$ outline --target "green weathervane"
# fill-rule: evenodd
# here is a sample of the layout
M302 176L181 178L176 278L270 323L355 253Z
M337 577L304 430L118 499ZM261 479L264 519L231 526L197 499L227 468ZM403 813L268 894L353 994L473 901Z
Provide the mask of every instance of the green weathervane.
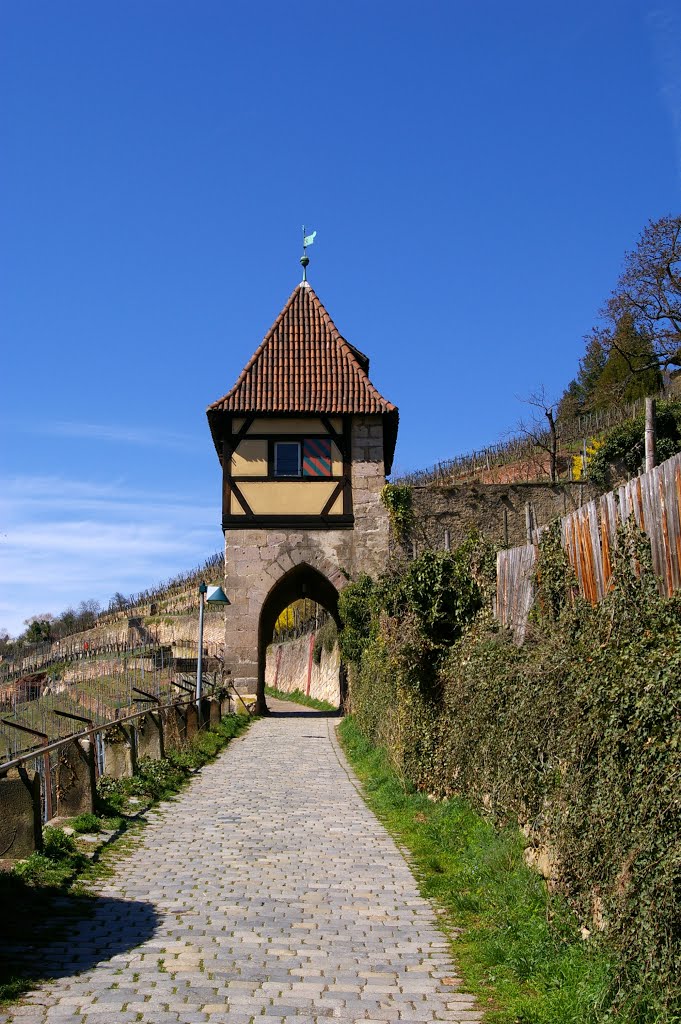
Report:
M305 234L305 227L304 224L302 228L303 236L303 255L300 259L300 262L303 268L303 283L307 280L306 275L307 267L309 264L309 258L306 253L306 248L314 243L317 232L315 231L308 235Z

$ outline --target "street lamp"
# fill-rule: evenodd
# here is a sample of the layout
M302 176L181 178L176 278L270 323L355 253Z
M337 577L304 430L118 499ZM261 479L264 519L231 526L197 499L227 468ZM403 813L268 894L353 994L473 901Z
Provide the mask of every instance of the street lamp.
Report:
M196 696L197 707L200 714L200 704L202 693L202 671L203 639L204 605L206 601L212 603L226 606L231 603L220 586L209 586L202 580L199 586L199 621Z

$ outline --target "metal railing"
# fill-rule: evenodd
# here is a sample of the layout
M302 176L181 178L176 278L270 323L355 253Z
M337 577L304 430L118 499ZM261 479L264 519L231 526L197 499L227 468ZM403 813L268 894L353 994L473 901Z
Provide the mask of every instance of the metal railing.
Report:
M0 687L0 763L21 753L29 730L47 736L51 742L71 733L70 721L75 716L103 726L116 721L139 701L141 692L162 704L172 701L178 679L196 672L197 649L194 641L182 641L171 648L162 645L128 648L121 651L90 651L87 656L43 666L42 670L3 683ZM203 644L207 675L221 671L223 649L220 644Z
M13 768L26 767L39 773L42 804L42 816L44 823L53 817L57 802L56 791L56 773L59 751L72 742L88 738L95 746L95 774L97 778L103 773L104 765L103 732L114 724L119 725L134 721L150 713L150 710L162 710L174 707L180 708L195 702L192 696L183 695L164 705L152 701L153 707L147 707L117 718L112 722L97 726L90 722L88 728L70 733L69 735L50 742L48 735L20 726L13 725L17 729L42 739L39 749L31 749L0 763L0 778Z

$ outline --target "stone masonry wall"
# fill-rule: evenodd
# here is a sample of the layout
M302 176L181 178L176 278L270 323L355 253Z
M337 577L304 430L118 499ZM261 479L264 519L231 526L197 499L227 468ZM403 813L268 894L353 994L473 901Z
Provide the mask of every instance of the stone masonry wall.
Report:
M260 614L264 601L283 576L296 566L305 563L320 572L339 591L347 581L346 571L352 576L362 571L376 575L385 568L389 554L389 519L379 496L385 481L383 454L383 424L380 416L355 416L352 425L352 476L354 528L338 529L247 529L229 530L225 532L226 591L232 603L226 610L226 663L238 688L246 692L256 692L258 680L258 631Z
M445 530L449 529L451 548L455 547L464 541L472 529L476 529L489 540L500 544L521 545L527 542L527 518L526 507L529 502L535 527L546 526L552 519L570 512L599 494L593 483L565 483L551 484L479 484L473 483L445 486L416 486L412 488L415 525L411 534L418 551L428 548L443 549Z
M310 639L315 637L313 633L278 644L271 644L267 651L266 672L266 684L284 692L291 692L295 690L306 692L310 659ZM324 700L336 706L340 705L340 652L336 644L332 651L322 650L319 665L312 661L310 676L310 687L309 696L320 700Z

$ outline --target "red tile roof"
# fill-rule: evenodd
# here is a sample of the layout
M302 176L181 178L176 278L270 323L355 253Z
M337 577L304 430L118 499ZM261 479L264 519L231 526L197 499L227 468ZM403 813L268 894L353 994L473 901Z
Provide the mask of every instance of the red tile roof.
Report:
M381 414L397 414L397 408L381 396L368 377L369 360L341 336L328 313L310 285L306 282L298 285L275 322L229 392L223 397L208 407L208 414L219 412L245 413L262 412L270 413Z

